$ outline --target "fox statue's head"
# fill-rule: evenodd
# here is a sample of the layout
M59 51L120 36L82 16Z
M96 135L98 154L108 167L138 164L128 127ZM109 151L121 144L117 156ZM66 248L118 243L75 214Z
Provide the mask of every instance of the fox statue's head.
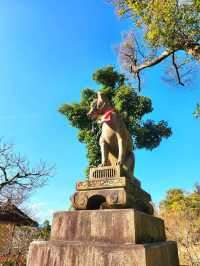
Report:
M105 93L98 92L97 95L97 99L94 100L91 104L90 111L88 112L88 116L95 119L96 117L97 119L99 115L103 115L106 111L112 108L113 108L113 106L111 102L105 94Z

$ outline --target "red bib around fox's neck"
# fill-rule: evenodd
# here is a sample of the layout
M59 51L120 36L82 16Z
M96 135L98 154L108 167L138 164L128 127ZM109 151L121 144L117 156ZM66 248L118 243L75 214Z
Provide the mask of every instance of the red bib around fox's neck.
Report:
M106 122L112 121L111 120L112 113L116 111L115 108L111 108L107 110L106 110L102 117L101 118L101 123Z

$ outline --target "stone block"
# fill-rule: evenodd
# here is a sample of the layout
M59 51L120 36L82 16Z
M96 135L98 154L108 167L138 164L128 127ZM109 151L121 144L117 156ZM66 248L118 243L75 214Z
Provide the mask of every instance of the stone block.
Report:
M86 181L83 181L77 182L76 186L76 190L79 191L93 190L98 189L103 189L118 188L125 187L126 185L126 178L124 177L119 177L115 178L109 178L94 179L90 179Z
M83 241L93 241L111 243L119 244L120 243L148 243L152 242L165 241L165 233L163 220L132 209L110 209L105 210L90 210L80 211L58 212L54 214L51 235L51 240Z
M137 178L133 177L127 177L126 172L127 174L127 169L123 169L125 168L122 166L99 166L97 167L90 167L89 172L89 180L91 181L106 180L110 180L119 179L120 177L124 177L130 180L135 184L133 185L140 187L141 185L141 183Z
M125 173L125 169L121 166L103 166L101 167L94 167L90 168L89 173L89 178L86 180L77 182L76 187L76 192L72 195L71 199L72 205L76 210L83 210L119 208L132 208L152 215L154 212L153 207L151 203L151 198L150 194L145 191L141 188L141 184L139 180L134 177L128 177Z
M179 264L176 243L174 242L164 242L140 245L128 244L127 245L121 244L96 243L92 242L60 241L54 241L42 242L38 241L31 244L30 247L27 266L178 266Z
M151 198L149 194L140 188L135 186L131 187L131 188L126 187L122 188L97 189L91 190L79 191L75 192L71 198L71 201L74 208L78 210L89 210L98 209L121 208L119 209L126 208L133 208L139 211L141 211L149 214L153 214L154 210L150 202ZM130 194L129 189L133 189Z

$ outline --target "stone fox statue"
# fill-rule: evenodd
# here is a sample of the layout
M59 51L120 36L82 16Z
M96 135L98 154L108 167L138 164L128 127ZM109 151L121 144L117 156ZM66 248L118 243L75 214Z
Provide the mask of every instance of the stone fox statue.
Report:
M91 117L98 120L102 127L102 131L99 142L101 149L101 166L113 166L120 165L125 169L128 176L131 177L134 175L134 167L135 161L133 152L133 146L131 136L123 120L118 112L114 107L110 100L109 100L105 94L98 92L97 99L93 101L91 105L91 109L87 115Z

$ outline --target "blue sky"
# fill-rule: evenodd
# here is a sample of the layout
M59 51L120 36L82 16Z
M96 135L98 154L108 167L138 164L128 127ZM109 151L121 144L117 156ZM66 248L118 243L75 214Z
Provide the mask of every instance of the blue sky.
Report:
M52 164L56 164L57 171L55 177L49 179L48 186L42 188L33 194L27 205L34 207L34 213L40 221L50 217L54 211L69 209L69 199L75 189L75 182L84 178L84 170L87 164L85 147L76 140L77 131L69 125L68 121L61 115L57 111L60 105L66 102L78 102L81 89L87 87L98 88L91 78L92 73L95 69L112 63L119 68L114 47L121 39L121 33L130 27L130 23L126 20L120 20L115 14L113 7L104 0L80 0L74 1L32 0L8 0L0 2L0 125L0 134L4 139L15 143L15 149L25 155L31 162L36 163L41 158ZM136 151L136 177L142 181L143 188L152 194L153 201L158 202L164 197L166 190L172 187L179 187L188 191L192 190L194 183L200 179L200 137L200 121L193 118L192 113L199 98L199 80L198 73L194 76L195 84L186 88L170 86L162 81L160 77L163 69L162 65L145 72L145 77L142 94L151 97L154 108L151 118L157 121L162 119L167 120L173 131L173 136L169 139L163 141L160 147L151 152L143 150Z

